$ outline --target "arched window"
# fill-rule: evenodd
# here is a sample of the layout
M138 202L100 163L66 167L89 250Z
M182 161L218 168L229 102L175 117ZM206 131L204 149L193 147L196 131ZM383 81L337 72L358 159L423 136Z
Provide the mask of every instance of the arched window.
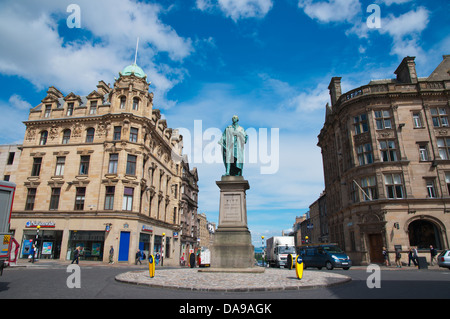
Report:
M46 145L48 136L48 130L47 132L46 130L41 132L39 145Z
M136 96L134 99L133 97L133 104L132 109L134 110L138 110L139 104L139 100Z
M441 236L440 231L436 224L430 221L423 219L419 220L416 220L410 223L408 227L409 238L410 246L416 246L420 249L429 249L431 244L435 249L442 249L441 240Z
M86 141L84 142L89 143L93 143L94 140L95 130L94 128L88 128L86 132Z
M125 109L126 105L126 97L124 96L123 95L120 99L120 109Z
M62 144L68 144L70 140L71 131L70 129L66 129L65 131L64 129L63 135Z

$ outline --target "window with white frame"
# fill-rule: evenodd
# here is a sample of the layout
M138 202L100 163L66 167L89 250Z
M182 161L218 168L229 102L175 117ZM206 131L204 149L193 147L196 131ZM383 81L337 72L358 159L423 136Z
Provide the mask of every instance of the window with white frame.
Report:
M435 182L434 179L428 179L426 180L426 184L427 194L428 198L436 198Z
M126 187L124 189L123 203L122 210L123 210L132 211L133 199L134 188Z
M426 143L422 143L418 145L419 149L419 160L422 161L428 161L429 159L428 151L428 147Z
M64 175L65 159L67 158L63 157L57 157L56 162L55 176L62 176Z
M420 112L415 112L412 114L413 120L414 129L415 128L420 128L424 127L422 125L422 121L421 117Z

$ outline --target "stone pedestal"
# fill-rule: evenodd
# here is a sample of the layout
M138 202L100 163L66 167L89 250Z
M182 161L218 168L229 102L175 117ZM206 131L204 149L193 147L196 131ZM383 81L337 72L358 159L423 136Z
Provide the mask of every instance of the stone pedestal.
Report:
M215 233L214 243L211 248L211 271L223 270L240 272L245 271L263 272L264 268L254 266L254 248L251 242L251 235L247 225L246 196L246 190L250 189L248 181L241 176L222 176L221 181L217 181L216 183L220 189L220 199L219 220L218 227Z

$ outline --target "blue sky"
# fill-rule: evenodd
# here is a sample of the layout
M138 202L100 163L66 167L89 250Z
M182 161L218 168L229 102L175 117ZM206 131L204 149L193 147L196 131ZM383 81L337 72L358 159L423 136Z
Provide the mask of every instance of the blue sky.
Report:
M443 0L420 1L414 0L189 0L133 1L129 0L63 1L1 0L0 5L0 113L0 144L22 143L24 134L23 121L27 119L29 110L43 99L49 86L55 86L65 94L87 95L95 89L99 79L112 84L118 72L134 61L136 40L139 36L138 64L146 72L155 96L155 107L161 109L170 127L186 132L185 150L200 176L199 211L207 214L209 220L218 222L219 190L215 183L224 172L223 163L211 163L205 158L192 159L197 151L203 154L213 145L218 131L229 125L234 114L239 115L241 126L255 133L247 151L248 157L257 154L256 161L244 165L244 175L251 187L247 194L248 221L255 246L260 246L262 234L267 238L292 228L296 216L303 215L323 190L322 158L316 140L324 121L325 105L329 100L328 85L332 76L342 76L343 92L366 84L373 79L395 78L394 71L404 56L416 56L416 66L419 77L427 77L441 61L444 54L450 54L450 2ZM367 8L373 4L378 5L381 21L380 28L368 28L367 19L375 12ZM67 9L71 3L79 7L80 28L69 28L67 18L75 12ZM261 172L271 164L275 164L269 174ZM260 132L268 131L267 144ZM262 151L266 143L269 151Z

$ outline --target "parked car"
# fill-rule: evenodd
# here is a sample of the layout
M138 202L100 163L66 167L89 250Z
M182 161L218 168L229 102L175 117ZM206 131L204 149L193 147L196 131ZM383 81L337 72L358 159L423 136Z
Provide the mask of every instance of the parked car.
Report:
M450 250L444 250L438 255L437 260L439 267L449 268L450 270Z
M342 269L347 270L352 266L352 262L348 256L335 244L320 244L318 245L309 245L300 247L300 253L302 257L305 268L310 267L316 267L320 270L322 267L326 267L328 270L332 270L334 268L344 268Z

